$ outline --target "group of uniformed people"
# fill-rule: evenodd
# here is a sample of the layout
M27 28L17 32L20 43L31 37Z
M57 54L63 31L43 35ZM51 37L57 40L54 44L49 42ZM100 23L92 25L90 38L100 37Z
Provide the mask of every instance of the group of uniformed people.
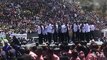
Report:
M54 23L40 24L37 25L36 30L38 34L39 38L39 43L42 44L43 42L47 42L47 40L50 44L52 41L61 43L65 42L69 42L68 43L71 41L73 41L75 43L77 41L84 41L88 42L92 39L94 39L94 37L95 25L91 23L92 24L86 23L74 22L73 24L71 23L66 23L62 22L64 23Z

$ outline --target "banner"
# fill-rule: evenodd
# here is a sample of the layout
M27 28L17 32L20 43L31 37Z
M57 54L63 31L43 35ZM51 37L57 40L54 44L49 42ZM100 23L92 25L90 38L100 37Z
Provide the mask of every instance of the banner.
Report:
M27 39L27 34L11 34L10 37L13 38L11 37L16 36L16 38L23 38Z

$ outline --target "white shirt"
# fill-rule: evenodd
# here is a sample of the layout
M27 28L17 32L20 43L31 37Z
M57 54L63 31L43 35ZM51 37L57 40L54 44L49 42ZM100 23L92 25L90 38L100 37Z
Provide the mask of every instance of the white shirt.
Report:
M45 26L44 30L44 34L47 35L47 30L48 26Z
M38 26L37 29L37 33L40 34L42 33L42 30L40 26Z
M47 32L50 33L52 33L52 24L49 24L47 28Z
M83 24L79 24L78 26L79 32L83 31L81 29L81 25Z
M61 27L61 31L62 33L66 33L67 32L67 28L65 24L64 23Z
M75 23L73 26L73 31L76 32L78 31L78 27Z
M90 25L90 30L93 31L95 30L95 26L94 25Z
M42 34L45 35L45 30L44 26L41 26L42 30Z
M53 24L52 27L52 33L56 32L55 31Z
M82 32L85 33L85 23L82 28Z
M56 24L56 29L55 27L57 34L58 32L58 24Z
M90 32L90 26L87 22L87 24L85 24L85 32Z

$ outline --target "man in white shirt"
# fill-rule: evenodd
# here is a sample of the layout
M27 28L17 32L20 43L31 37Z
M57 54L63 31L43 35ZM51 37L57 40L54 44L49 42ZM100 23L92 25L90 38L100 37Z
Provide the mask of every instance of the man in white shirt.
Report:
M73 39L72 39L74 43L76 39L77 41L77 37L78 27L76 23L74 23L73 26L72 30L73 28Z
M63 43L65 41L66 37L67 30L67 26L63 23L61 26L61 27L62 39L61 39Z
M56 23L57 24L53 24L52 35L53 33L53 38L54 42L58 42L58 24Z
M43 25L41 26L42 30L42 33L43 41L45 41L45 37L46 33L45 26Z
M91 39L94 39L94 36L95 26L96 25L92 24L90 26L90 35Z
M82 35L81 38L84 42L85 38L85 24L83 23L81 27L81 31Z
M52 23L48 24L47 30L48 36L48 42L51 43L52 37L52 24L50 24Z
M90 26L87 22L85 25L85 29L86 39L88 43L90 39Z
M47 30L48 26L46 25L44 25L44 41L47 42L48 38L48 34Z
M76 26L78 26L78 31L77 35L78 37L78 41L81 41L82 33L82 29L81 28L82 24L80 23Z

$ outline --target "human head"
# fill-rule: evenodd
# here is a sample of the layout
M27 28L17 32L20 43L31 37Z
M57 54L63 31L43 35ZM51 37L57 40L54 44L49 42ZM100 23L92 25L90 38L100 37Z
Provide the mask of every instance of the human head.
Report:
M103 52L106 58L107 58L107 48L106 46L103 50Z

